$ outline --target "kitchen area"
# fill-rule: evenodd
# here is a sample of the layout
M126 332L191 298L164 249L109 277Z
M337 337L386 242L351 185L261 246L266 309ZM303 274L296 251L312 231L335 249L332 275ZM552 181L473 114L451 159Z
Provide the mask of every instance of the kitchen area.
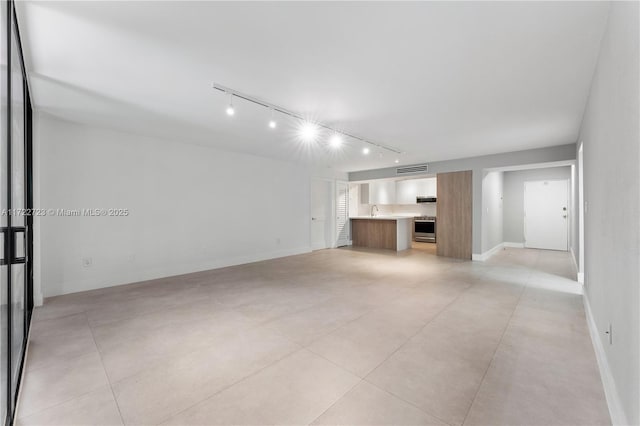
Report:
M349 187L349 215L351 223L351 233L354 247L379 248L400 251L412 248L424 250L435 254L437 241L437 176L424 176L418 177L400 177L393 179L381 179L363 182L351 183Z

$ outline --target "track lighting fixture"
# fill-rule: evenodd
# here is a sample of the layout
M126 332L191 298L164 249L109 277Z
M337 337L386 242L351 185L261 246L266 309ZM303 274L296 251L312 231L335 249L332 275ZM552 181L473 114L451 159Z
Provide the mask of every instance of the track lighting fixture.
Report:
M227 115L232 116L235 114L235 110L233 104L233 94L230 94L230 102L226 109L226 111Z
M273 104L223 86L213 83L212 87L216 90L225 93L230 97L226 112L227 116L235 116L235 109L233 103L234 97L244 100L271 110L271 116L267 126L272 129L276 129L279 125L273 116L276 111L280 114L288 116L300 121L299 136L304 142L312 142L318 139L322 130L327 130L333 133L328 142L329 146L334 149L337 149L345 143L345 138L363 143L365 145L361 152L365 155L368 155L372 148L381 152L387 151L396 154L402 154L402 151L397 148L388 145L384 145L344 131L339 131L335 128L331 126L316 122L310 122L302 115Z

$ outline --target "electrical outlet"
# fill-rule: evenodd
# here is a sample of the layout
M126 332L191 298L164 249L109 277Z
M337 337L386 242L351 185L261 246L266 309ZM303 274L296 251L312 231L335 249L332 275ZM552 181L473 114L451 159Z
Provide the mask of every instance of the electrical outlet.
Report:
M281 241L282 240L278 237L277 239L276 237L276 244L279 245L280 245Z
M609 323L608 328L605 332L605 333L608 337L609 344L611 345L613 344L612 333L612 325L613 324Z
M82 266L86 268L91 267L92 265L92 258L90 257L83 257L82 260Z

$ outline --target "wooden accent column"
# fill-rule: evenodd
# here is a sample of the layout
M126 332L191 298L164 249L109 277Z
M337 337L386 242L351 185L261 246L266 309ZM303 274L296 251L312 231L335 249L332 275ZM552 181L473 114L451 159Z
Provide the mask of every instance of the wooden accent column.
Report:
M472 171L460 171L462 172L441 173L437 175L437 220L436 225L437 255L462 259L472 259Z

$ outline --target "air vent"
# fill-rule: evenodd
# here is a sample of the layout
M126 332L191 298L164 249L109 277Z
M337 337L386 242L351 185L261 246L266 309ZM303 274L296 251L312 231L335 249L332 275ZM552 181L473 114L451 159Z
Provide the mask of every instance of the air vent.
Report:
M405 175L410 174L423 173L427 172L428 168L428 164L423 164L421 165L409 166L405 167L401 167L396 169L396 174L399 175Z

